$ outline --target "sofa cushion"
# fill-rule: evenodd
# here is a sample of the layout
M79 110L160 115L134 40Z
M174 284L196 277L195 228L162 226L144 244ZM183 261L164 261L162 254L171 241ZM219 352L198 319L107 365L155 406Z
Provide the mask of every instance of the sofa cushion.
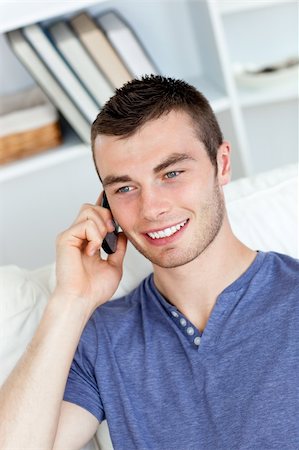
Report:
M29 271L12 265L0 268L0 384L3 382L22 354L33 335L36 327L39 322L51 290L49 284L53 274L52 266L45 267L36 271Z
M244 178L227 185L224 190L229 218L234 232L239 239L251 248L267 251L271 250L287 254L294 257L299 257L298 238L298 168L297 164L292 164L281 168L272 170L268 172L259 174L251 178Z

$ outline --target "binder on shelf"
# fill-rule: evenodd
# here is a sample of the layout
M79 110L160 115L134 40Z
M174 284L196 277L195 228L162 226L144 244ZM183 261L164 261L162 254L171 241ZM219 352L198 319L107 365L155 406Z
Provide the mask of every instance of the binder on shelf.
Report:
M85 49L76 35L68 24L64 21L59 21L47 29L54 43L66 61L70 65L81 81L97 103L99 107L102 107L113 94L113 89L88 53Z
M24 27L22 30L25 36L35 51L44 62L49 69L68 95L75 103L89 123L93 122L99 111L98 106L88 93L71 69L63 59L49 39L42 28L38 23Z
M20 30L15 30L7 33L8 40L14 52L23 65L24 65L49 98L69 123L74 130L83 141L89 144L90 142L90 124L84 117L73 102L68 96L44 63L38 55L32 48Z
M97 19L98 23L122 59L128 69L134 77L140 77L146 74L158 74L158 71L153 61L150 57L134 30L122 16L118 12L110 11L101 15Z
M131 75L115 50L103 32L92 18L82 12L81 14L71 19L70 23L82 43L97 65L113 86L115 88L120 88L123 84L132 79L132 75Z

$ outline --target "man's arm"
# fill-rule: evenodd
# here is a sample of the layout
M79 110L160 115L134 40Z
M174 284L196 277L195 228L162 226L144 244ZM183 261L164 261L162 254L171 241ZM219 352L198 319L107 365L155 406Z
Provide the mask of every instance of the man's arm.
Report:
M85 308L83 299L78 299L74 302L66 298L52 297L36 333L28 349L3 387L0 396L0 437L1 449L19 449L23 448L48 449L52 448L58 424L61 403L69 370L85 321Z
M79 406L69 402L63 401L61 407L59 422L53 450L66 450L70 449L75 450L80 449L94 436L99 425L98 421L91 413Z
M60 425L60 410L69 369L82 332L89 318L96 307L108 300L114 293L121 279L123 259L126 247L126 240L123 235L119 237L117 251L105 261L99 257L98 251L105 235L112 227L109 223L111 216L109 211L99 206L85 205L73 225L59 236L57 243L57 285L54 293L47 306L38 328L27 350L1 389L0 394L0 449L7 450L29 448L42 450L53 448L55 436L62 448L67 448L63 443L70 437L65 434L82 432L83 428L80 419L87 420L90 432L94 433L96 418L92 419L79 409L69 408L63 406ZM67 433L63 433L64 423L68 425ZM69 429L69 424L74 424L73 431ZM87 440L93 436L84 436Z

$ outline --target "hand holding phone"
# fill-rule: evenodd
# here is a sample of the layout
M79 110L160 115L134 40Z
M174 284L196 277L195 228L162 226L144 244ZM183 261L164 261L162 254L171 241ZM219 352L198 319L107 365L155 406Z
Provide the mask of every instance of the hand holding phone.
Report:
M109 206L102 193L95 204L83 204L76 219L71 226L58 235L56 251L56 273L57 285L55 292L61 299L73 301L77 298L84 298L88 316L99 306L111 298L118 287L123 273L123 262L126 251L127 238L123 233L117 233L118 227L112 232L114 227L109 224L112 214L101 206L103 203L105 208ZM102 246L109 257L104 259L99 251L99 244L103 242L103 237L107 237Z
M117 246L118 225L117 224L113 218L114 226L115 224L115 229L113 232L107 233L107 234L102 243L102 247L104 251L108 254L110 254L115 253ZM104 191L101 206L105 208L110 210L110 207L105 193Z

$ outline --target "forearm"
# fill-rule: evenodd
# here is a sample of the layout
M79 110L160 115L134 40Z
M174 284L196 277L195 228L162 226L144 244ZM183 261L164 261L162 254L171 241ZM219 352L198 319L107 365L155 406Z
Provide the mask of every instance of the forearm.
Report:
M84 299L66 299L53 296L50 300L36 333L27 350L6 382L0 392L0 446L2 450L28 448L43 450L52 448L58 424L61 403L69 370L78 342L89 316Z

